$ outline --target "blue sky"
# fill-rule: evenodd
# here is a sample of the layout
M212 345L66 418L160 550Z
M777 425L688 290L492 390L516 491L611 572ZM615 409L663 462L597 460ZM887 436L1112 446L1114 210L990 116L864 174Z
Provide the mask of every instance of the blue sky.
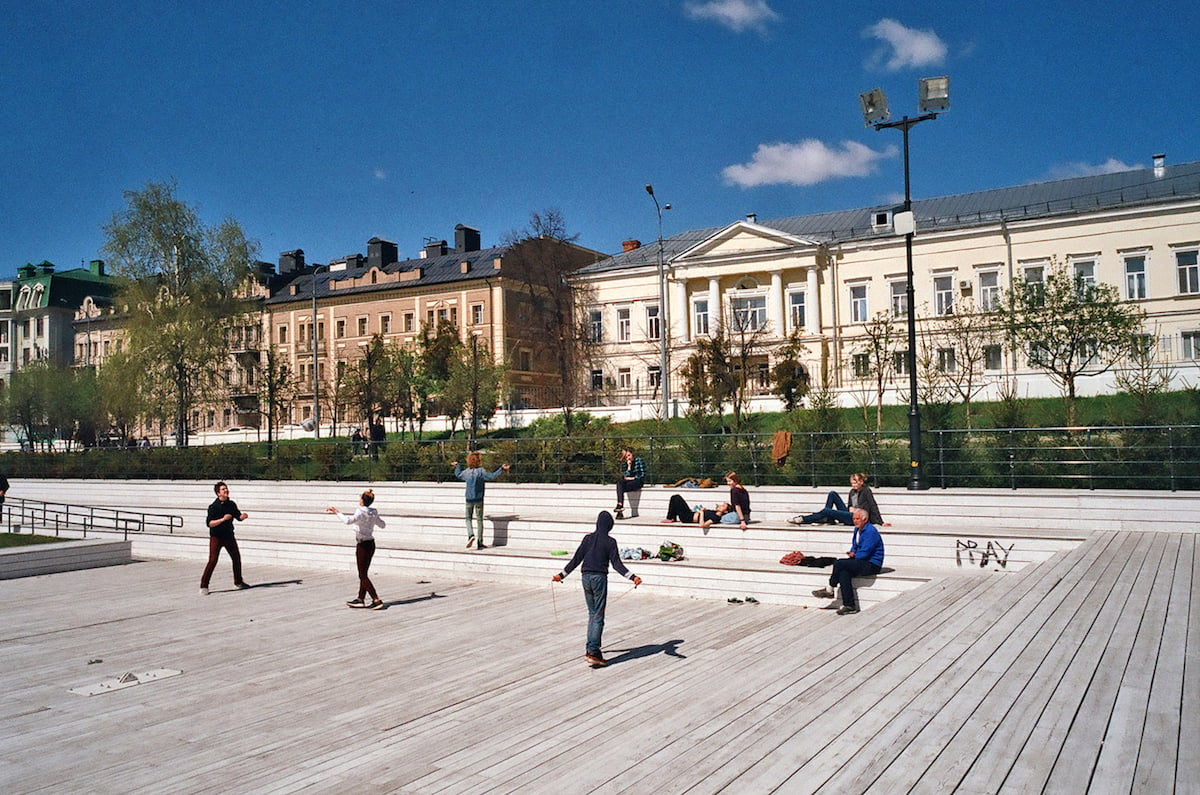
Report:
M1200 3L1173 1L1154 8L1129 2L823 3L777 0L674 0L410 2L28 2L5 0L0 67L0 275L11 275L22 263L49 260L64 270L100 255L102 225L123 207L122 192L170 178L210 224L232 215L260 245L263 260L299 247L316 263L363 251L372 235L394 240L404 256L416 256L424 238L449 238L457 222L480 228L485 246L527 223L530 211L559 207L581 244L613 254L626 238L655 239L658 221L645 182L673 209L664 215L664 234L729 223L753 211L762 219L874 205L902 196L901 134L864 127L857 95L878 86L888 93L894 117L915 112L919 77L950 75L952 110L912 131L913 195L920 198L1149 165L1152 154L1164 151L1170 164L1200 159L1196 114L1200 69L1195 64Z

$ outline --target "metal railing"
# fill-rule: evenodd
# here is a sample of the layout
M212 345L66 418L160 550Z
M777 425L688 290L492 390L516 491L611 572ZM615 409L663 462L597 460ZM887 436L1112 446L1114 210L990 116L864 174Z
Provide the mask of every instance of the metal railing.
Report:
M80 531L85 539L89 531L103 530L122 533L123 540L128 538L128 533L157 532L173 533L183 527L183 516L167 514L159 514L113 508L73 505L22 498L9 498L3 506L3 525L11 531L15 528L28 528L29 532L47 533L52 529L56 537L63 531Z
M485 466L513 465L505 480L532 483L614 483L620 447L630 445L645 460L653 483L670 484L685 477L719 477L735 469L748 485L841 486L850 472L867 472L875 486L901 487L909 483L908 433L899 431L791 432L789 454L781 461L774 460L772 433L544 438L481 437L478 445L485 453ZM1200 490L1200 425L929 430L923 434L925 480L934 488L966 487ZM380 445L365 445L341 438L274 444L254 442L183 449L107 450L84 453L23 454L7 456L8 477L357 481L450 481L452 460L464 461L469 445L464 435L450 440L409 440L392 436Z

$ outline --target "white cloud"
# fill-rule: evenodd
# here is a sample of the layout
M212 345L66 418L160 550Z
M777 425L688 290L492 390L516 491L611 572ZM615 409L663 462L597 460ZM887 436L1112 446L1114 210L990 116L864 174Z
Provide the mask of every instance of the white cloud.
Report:
M871 69L881 67L889 71L896 71L908 67L919 67L939 65L944 62L947 52L947 47L933 30L918 30L906 27L901 23L889 18L885 18L864 30L863 36L881 40L885 44L868 59L867 64Z
M1054 166L1049 171L1049 179L1067 179L1077 177L1101 175L1136 170L1139 166L1132 166L1114 158L1110 158L1103 163L1096 165L1080 162L1070 162Z
M780 184L806 186L837 178L867 176L873 173L879 160L897 156L898 149L893 145L880 152L853 141L843 141L839 147L831 147L816 139L807 139L797 143L760 144L749 163L730 165L721 171L726 183L746 188L765 185Z
M374 178L378 180L386 180L388 175L386 171L381 168L376 168L373 172Z
M695 20L716 22L737 33L748 31L767 32L768 25L781 19L780 15L772 9L765 0L688 0L684 5L684 10L688 17Z

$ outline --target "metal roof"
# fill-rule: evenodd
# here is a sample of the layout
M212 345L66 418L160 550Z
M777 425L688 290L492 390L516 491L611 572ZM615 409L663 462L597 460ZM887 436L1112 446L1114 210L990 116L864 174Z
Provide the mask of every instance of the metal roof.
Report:
M1164 167L1162 176L1156 176L1152 168L1044 182L913 201L918 230L945 230L1014 221L1070 215L1173 201L1200 199L1200 162ZM877 229L872 223L877 213L897 210L902 205L890 204L872 207L758 221L754 223L788 234L821 242L846 241L895 236L890 228ZM625 252L579 270L579 274L595 274L657 264L658 250L656 241L630 252ZM663 240L664 259L668 260L710 237L725 227L713 227L684 232Z

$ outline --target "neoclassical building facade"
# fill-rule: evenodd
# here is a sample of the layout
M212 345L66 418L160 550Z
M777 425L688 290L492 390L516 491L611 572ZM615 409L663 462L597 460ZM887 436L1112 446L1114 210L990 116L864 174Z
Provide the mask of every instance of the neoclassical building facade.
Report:
M720 227L688 231L662 241L666 307L659 307L659 245L628 242L624 252L580 271L574 279L591 293L591 334L602 346L591 376L597 406L657 399L663 330L667 331L671 399L683 399L679 370L696 348L696 340L715 331L717 324L755 334L755 353L748 361L752 391L769 396L769 370L789 336L804 342L804 363L814 384L824 377L849 403L862 388L868 327L882 312L903 327L907 312L905 235L894 226L899 207L885 206L764 221L751 216ZM1146 312L1145 327L1160 361L1172 370L1176 384L1197 383L1200 337L1200 162L1167 167L1158 156L1152 168L914 201L916 228L913 247L915 313L920 350L939 321L956 312L978 313L995 307L1005 289L1017 281L1040 282L1051 267L1063 267L1083 282L1107 282ZM985 398L1009 379L1023 396L1057 395L1049 377L1030 365L1024 352L1008 350L998 337L988 341L981 359ZM902 330L895 347L888 402L906 402L908 391ZM1113 372L1081 381L1083 395L1113 390ZM937 367L956 367L953 345L932 351Z

